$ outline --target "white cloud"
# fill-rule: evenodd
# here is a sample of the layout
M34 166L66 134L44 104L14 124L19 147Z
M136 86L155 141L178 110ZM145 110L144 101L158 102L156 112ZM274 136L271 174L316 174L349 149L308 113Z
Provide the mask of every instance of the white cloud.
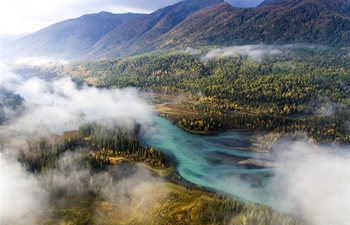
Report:
M59 60L50 58L42 57L24 57L26 58L21 58L15 61L15 64L23 64L35 66L42 65L52 64L59 65L64 65L69 64L69 61L65 60Z
M289 208L296 210L297 213L302 212L302 216L308 220L314 225L326 225L331 224L348 225L350 221L349 216L350 209L349 204L350 176L349 149L342 149L339 147L330 147L311 145L304 142L281 142L273 148L278 157L276 170L276 174L272 180L270 188L280 193L283 198L280 202L281 207L285 209Z
M201 60L205 61L217 58L224 57L229 57L246 56L251 59L259 61L267 57L281 55L287 55L296 50L303 49L314 49L323 50L327 49L327 47L319 45L296 44L280 45L271 45L259 44L257 45L251 45L233 46L221 48L214 49L210 50L207 54L202 57L201 56Z
M141 100L137 90L128 88L122 90L118 89L112 90L99 89L94 87L83 86L81 89L77 89L75 85L69 78L65 78L49 83L37 78L32 78L22 84L15 91L20 95L31 105L35 104L35 107L18 120L17 126L22 126L28 122L35 123L43 123L53 131L60 133L66 130L75 129L79 126L81 120L90 121L103 118L115 118L122 122L126 122L125 118L134 118L138 121L147 120L151 113L151 109L145 101Z
M224 48L214 49L210 51L204 56L201 58L204 62L205 61L216 58L223 57L248 56L250 59L259 60L266 56L271 56L278 55L282 54L282 49L286 49L286 46L282 47L278 46L267 45L263 45L259 44L261 45L255 45L233 46Z
M9 90L13 90L22 80L22 78L16 74L11 71L10 67L0 61L0 87L4 88L4 87L8 89Z
M45 136L49 133L55 133L62 134L62 132L69 130L77 129L81 123L101 119L111 119L117 123L128 123L131 119L135 119L138 123L149 119L152 113L152 109L145 101L141 99L141 94L135 89L130 88L109 90L86 86L79 88L68 78L59 79L52 82L47 82L36 77L26 80L12 72L9 67L1 63L1 71L0 86L22 96L25 101L22 113L15 113L11 110L5 110L7 120L12 123L0 127L1 131L0 140L4 139L8 142L19 146L28 140L38 135ZM15 121L10 119L15 117Z
M11 157L6 156L0 152L0 200L1 204L0 211L0 222L5 224L9 221L14 220L19 224L19 220L24 219L35 219L44 210L45 204L47 201L47 192L41 188L37 180L34 175L27 172L25 170L20 164L20 163Z
M16 149L27 145L27 141L39 138L49 138L53 132L60 134L64 131L77 129L82 122L92 121L101 119L109 124L129 124L130 120L135 119L138 123L148 119L151 115L151 110L147 103L140 98L140 93L134 89L121 89L110 90L84 86L78 89L69 77L49 82L34 77L28 80L20 80L11 87L26 99L25 110L20 116L15 117L5 125L0 126L0 140L13 153L5 156L0 152L0 224L37 224L47 211L49 204L49 194L45 191L45 187L49 187L53 178L57 187L65 188L77 184L82 185L81 190L94 189L100 191L103 196L113 200L123 201L124 195L133 188L142 187L149 182L159 181L158 177L154 179L152 173L145 169L138 169L134 164L129 165L137 169L131 173L128 168L121 172L117 171L125 179L117 179L100 190L99 180L105 180L109 182L114 179L108 172L93 175L91 179L95 181L88 187L83 185L89 181L91 173L90 168L79 170L75 169L77 165L75 160L85 156L88 149L77 149L73 152L68 151L59 157L58 163L59 169L49 169L39 175L40 179L27 171L17 160ZM9 75L15 75L8 70ZM6 85L11 84L11 79Z
M190 48L192 47L188 47L184 50L185 52L186 53L192 55L196 55L201 53L202 51L198 49Z

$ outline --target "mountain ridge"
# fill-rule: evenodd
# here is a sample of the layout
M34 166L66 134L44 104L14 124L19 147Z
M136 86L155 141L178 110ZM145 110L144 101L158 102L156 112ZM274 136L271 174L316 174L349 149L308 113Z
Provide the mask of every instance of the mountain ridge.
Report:
M75 58L85 51L116 26L142 14L129 13L121 14L114 14L102 11L103 12L92 14L87 14L77 18L65 20L42 29L36 32L27 35L7 44L4 48L4 53L3 58L11 57L11 52L14 52L16 56L23 57L37 57L54 55L59 57L70 58Z
M221 0L185 0L158 10L150 14L112 14L104 11L98 14L90 14L74 19L63 21L21 38L7 45L2 53L3 59L12 54L19 57L38 56L52 56L70 59L88 60L111 57L129 56L164 49L182 49L186 47L200 47L204 45L219 46L226 46L252 44L287 44L300 43L336 46L349 46L350 40L350 2L346 0L335 0L330 3L325 0L267 0L254 8L236 8Z
M296 4L308 2L313 2L311 3L322 5L332 10L337 11L343 14L350 15L350 1L346 0L297 0L265 0L256 7L271 6L281 6L281 5L285 6L289 4Z
M140 20L137 18L117 27L92 47L92 51L84 58L88 58L94 55L99 55L102 57L114 56L119 55L118 52L130 50L135 54L145 52L142 50L137 51L142 47L134 45L135 42L149 44L155 38L164 34L183 21L188 16L192 13L211 5L223 2L222 0L189 0L185 1L182 1L170 6L158 10L148 15L146 15ZM125 49L130 46L133 46L133 49ZM128 27L132 27L131 31ZM126 45L120 45L124 43ZM147 49L147 46L143 47Z
M236 8L226 3L215 5L197 12L183 22L181 27L173 30L168 34L168 38L172 40L170 46L166 45L162 47L171 47L189 42L194 46L207 45L218 45L267 44L284 44L301 43L336 45L340 43L348 45L350 34L350 17L339 16L338 12L334 12L320 5L307 1L295 4L295 1L289 1L288 8L284 5L275 7L270 6L260 7L250 9ZM191 37L189 40L185 37Z

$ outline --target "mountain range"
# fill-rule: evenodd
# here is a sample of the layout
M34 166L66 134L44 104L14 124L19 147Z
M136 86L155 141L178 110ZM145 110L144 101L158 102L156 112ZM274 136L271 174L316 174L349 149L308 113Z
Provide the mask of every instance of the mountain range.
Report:
M221 0L185 0L175 4L158 10L150 14L137 14L133 13L121 14L114 14L107 12L84 15L78 18L63 21L22 37L3 46L1 53L3 61L24 57L56 57L71 60L88 60L108 57L129 56L164 49L182 49L187 47L216 46L226 46L250 44L286 44L299 43L318 44L332 46L349 46L350 40L350 0L267 0L254 8L236 8Z

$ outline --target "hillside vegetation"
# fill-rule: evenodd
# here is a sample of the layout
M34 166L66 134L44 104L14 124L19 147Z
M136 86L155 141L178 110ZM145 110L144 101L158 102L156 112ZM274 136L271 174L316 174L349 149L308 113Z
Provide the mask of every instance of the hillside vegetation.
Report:
M64 76L72 76L76 83L81 85L85 81L98 86L112 88L136 87L141 90L173 95L185 95L193 101L182 101L177 104L183 108L195 112L197 116L189 115L178 116L166 115L173 122L190 131L210 131L232 129L240 129L258 131L272 131L290 134L297 132L302 132L319 142L326 143L330 142L348 144L350 140L350 136L348 124L350 99L349 81L350 62L346 48L342 51L331 49L326 50L301 48L296 52L285 55L271 56L255 60L243 56L216 58L206 61L200 60L200 55L190 55L185 53L161 54L150 54L127 58L108 59L92 62L49 67L18 67L16 72L27 75L33 74L41 76L46 79L52 79Z

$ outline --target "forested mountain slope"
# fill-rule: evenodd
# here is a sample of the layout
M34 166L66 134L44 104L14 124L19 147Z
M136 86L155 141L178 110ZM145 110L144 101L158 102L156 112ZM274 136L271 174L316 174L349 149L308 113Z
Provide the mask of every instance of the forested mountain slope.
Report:
M332 7L317 1L291 1L282 1L286 4L268 5L249 9L235 8L227 3L222 3L200 11L194 14L181 24L162 38L163 47L174 47L180 45L186 46L191 44L192 46L209 45L225 45L258 44L279 44L306 43L347 46L350 42L350 17L340 10L347 6L348 8L348 3L339 1L339 7Z

